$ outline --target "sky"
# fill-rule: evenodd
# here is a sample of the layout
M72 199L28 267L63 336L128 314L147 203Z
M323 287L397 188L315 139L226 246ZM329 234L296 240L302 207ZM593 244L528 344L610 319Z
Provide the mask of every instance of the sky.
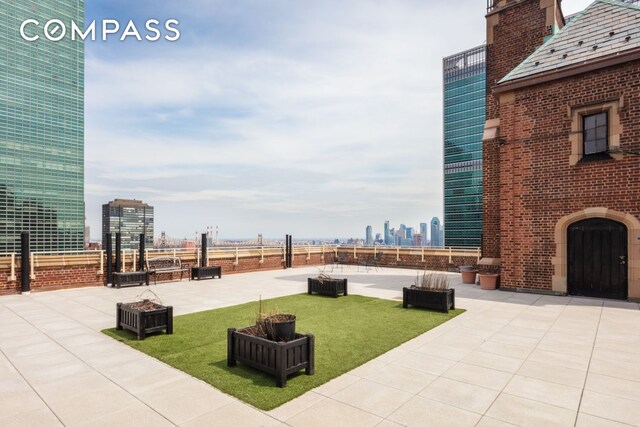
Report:
M101 205L115 198L136 198L155 207L155 234L192 238L208 226L218 227L221 239L267 237L364 237L366 225L372 225L374 233L383 232L383 221L415 227L443 215L442 90L442 57L485 43L485 1L365 0L89 0L85 2L86 21L116 19L124 26L132 18L144 37L147 19L179 19L180 40L174 42L125 40L87 41L85 47L85 178L86 215L93 239L100 239ZM575 13L590 4L591 0L564 0L564 15Z

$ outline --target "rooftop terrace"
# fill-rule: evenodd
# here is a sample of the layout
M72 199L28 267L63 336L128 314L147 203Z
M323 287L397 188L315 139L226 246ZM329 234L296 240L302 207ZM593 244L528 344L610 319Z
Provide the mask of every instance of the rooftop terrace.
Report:
M636 303L479 290L477 286L460 284L459 275L449 273L450 283L456 290L456 306L467 309L462 315L331 381L270 412L259 411L191 377L102 334L100 330L115 325L115 302L135 299L142 289L96 287L0 297L0 425L244 425L280 425L303 426L326 425L501 425L599 425L638 424L640 415L640 310ZM304 292L307 278L319 272L313 267L229 275L216 281L163 283L151 288L167 304L173 305L178 315L267 298ZM332 274L349 279L350 293L400 300L402 287L412 283L417 270L386 268L377 271L345 266Z

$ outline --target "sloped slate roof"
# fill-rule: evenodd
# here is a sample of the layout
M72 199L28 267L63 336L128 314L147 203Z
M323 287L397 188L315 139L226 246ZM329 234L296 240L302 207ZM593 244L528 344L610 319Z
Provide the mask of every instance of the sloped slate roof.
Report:
M640 48L640 6L615 0L597 0L573 19L569 23L502 79L499 83L508 82L537 74L556 70L569 66L583 63Z

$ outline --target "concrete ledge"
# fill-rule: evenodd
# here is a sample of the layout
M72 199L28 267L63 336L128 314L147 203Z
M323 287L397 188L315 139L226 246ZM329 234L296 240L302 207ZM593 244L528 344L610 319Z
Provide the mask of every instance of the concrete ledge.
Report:
M486 258L481 258L479 262L478 261L478 265L483 265L500 266L501 264L501 259L499 258L488 258L484 257Z

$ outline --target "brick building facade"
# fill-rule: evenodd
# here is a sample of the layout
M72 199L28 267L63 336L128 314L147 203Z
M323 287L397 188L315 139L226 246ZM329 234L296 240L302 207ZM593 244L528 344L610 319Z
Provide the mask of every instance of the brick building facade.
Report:
M489 5L487 17L487 118L483 140L483 265L500 265L501 288L513 290L523 289L554 293L640 300L640 29L640 6L615 0L597 0L565 26L560 0L497 0Z

